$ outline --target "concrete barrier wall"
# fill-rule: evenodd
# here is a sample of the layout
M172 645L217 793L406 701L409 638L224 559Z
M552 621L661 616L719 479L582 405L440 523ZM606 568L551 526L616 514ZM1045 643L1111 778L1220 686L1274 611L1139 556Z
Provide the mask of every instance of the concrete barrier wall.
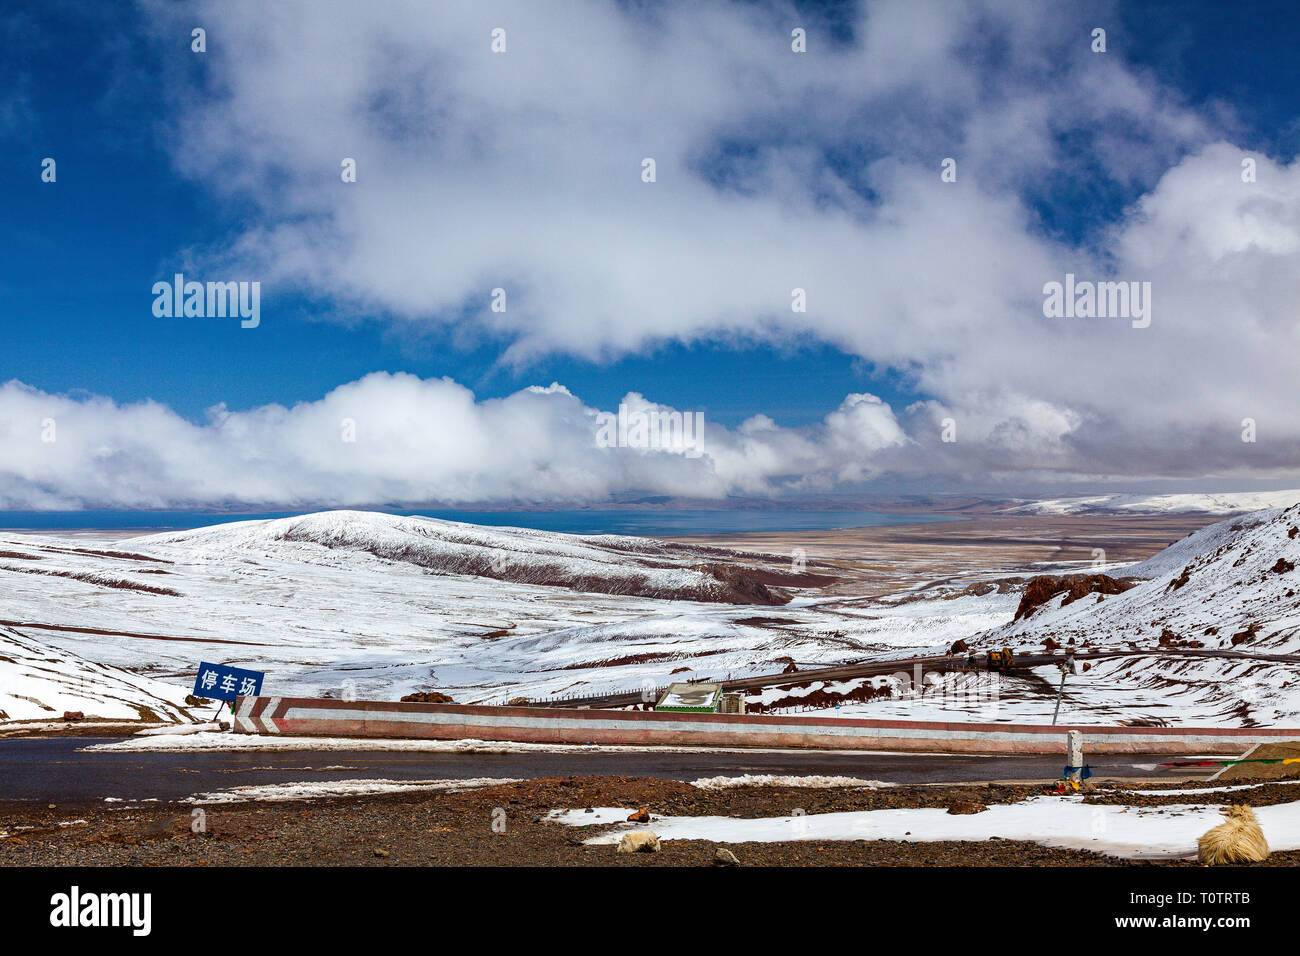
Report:
M439 739L474 739L522 742L650 746L862 750L989 753L1064 754L1066 731L1079 730L1084 734L1086 753L1203 754L1239 754L1258 743L1300 739L1300 728L1148 728L905 721L799 716L697 714L406 703L262 696L238 699L233 726L237 733L307 736Z

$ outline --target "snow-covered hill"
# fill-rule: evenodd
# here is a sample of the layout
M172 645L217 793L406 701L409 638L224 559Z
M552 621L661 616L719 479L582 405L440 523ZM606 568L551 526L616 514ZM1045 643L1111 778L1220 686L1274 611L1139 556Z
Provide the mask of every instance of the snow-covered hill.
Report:
M1051 515L1129 513L1172 514L1177 513L1234 514L1273 508L1284 508L1300 502L1300 490L1263 492L1161 494L1157 495L1115 494L1042 500L1019 505L1006 509L1006 513Z
M1154 557L1116 573L1148 579L1121 594L1091 594L1068 603L1059 594L1022 619L985 632L973 643L979 646L1041 647L1046 640L1082 648L1174 647L1246 650L1269 654L1300 654L1300 504L1221 521L1195 532ZM1221 716L1270 722L1300 714L1300 667L1228 660L1179 660L1144 658L1098 664L1090 679L1097 685L1109 680L1132 691L1165 689L1170 694L1189 694L1203 705L1216 705Z
M833 641L823 641L824 619L787 596L835 579L815 563L794 574L789 555L769 555L619 536L576 536L362 512L330 512L288 519L254 521L111 541L0 533L0 624L66 652L188 688L200 660L218 661L267 672L267 692L338 696L348 692L387 699L434 688L464 701L498 701L663 682L669 672L710 675L779 669L785 660L836 662L874 649L845 638L841 624Z
M1126 576L1147 579L1158 578L1181 569L1190 563L1221 548L1229 545L1244 532L1272 523L1283 515L1284 508L1270 508L1208 525L1188 535L1144 561L1125 567L1122 573Z
M346 552L370 554L383 560L408 564L432 573L471 576L579 591L741 604L784 605L790 596L739 570L733 574L720 573L719 549L695 548L651 539L610 535L587 537L521 528L494 528L424 517L400 517L376 512L332 511L291 518L244 521L181 532L133 538L130 545L150 552L211 561L272 554L325 563L346 560ZM796 576L768 570L762 577L770 581L796 580Z
M86 719L185 721L183 710L186 688L100 664L21 635L8 628L0 627L0 721L58 720L67 712L82 712Z

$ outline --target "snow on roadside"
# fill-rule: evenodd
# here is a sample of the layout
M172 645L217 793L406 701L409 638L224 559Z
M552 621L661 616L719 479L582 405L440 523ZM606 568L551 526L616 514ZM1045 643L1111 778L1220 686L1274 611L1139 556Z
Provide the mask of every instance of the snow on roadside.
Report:
M135 736L186 735L201 733L211 733L220 732L220 724L216 722L188 725L166 725L155 727L148 727L135 732Z
M739 776L717 776L697 779L690 782L693 787L708 790L717 790L744 787L773 786L811 788L815 789L840 788L877 789L894 785L882 781L843 776L808 775L804 776L757 774L746 774Z
M452 740L303 737L202 732L185 735L138 736L119 741L86 745L80 751L147 752L340 751L369 751L382 752L405 751L465 753L590 753L628 752L641 753L805 753L809 751L772 748L737 748L576 744L553 744L495 741L475 739ZM818 750L820 754L862 757L901 755L900 751ZM926 754L930 758L956 755L944 754Z
M443 740L328 737L305 737L241 734L208 731L191 734L163 734L151 736L137 736L124 740L107 743L91 744L81 749L85 751L141 752L246 751L270 752L278 751L418 751L468 753L567 752L585 752L611 749L594 745L556 745L491 741L475 739Z
M467 790L522 782L517 778L469 778L465 779L399 781L387 779L359 779L328 781L309 781L277 784L241 786L217 792L197 794L182 801L199 805L214 805L253 801L285 801L360 796L419 791L461 792Z
M17 835L27 831L41 829L41 827L36 825L17 825L9 829L0 829L0 839L4 839L13 835ZM88 824L85 818L65 821L56 821L54 825L61 828Z
M1084 804L1081 797L1033 797L1020 803L995 805L976 815L955 815L938 808L887 809L766 818L700 817L664 817L655 819L651 827L661 840L706 840L722 843L846 840L890 840L910 842L1012 840L1033 841L1049 847L1091 851L1129 859L1174 859L1195 857L1198 837L1224 820L1219 806L1177 805L1142 807ZM1300 801L1255 809L1272 852L1300 849ZM547 818L568 826L624 824L585 840L586 845L614 845L630 828L625 824L628 808L596 808L590 814L584 810L554 810Z
M1107 792L1129 793L1163 797L1168 796L1177 796L1196 795L1208 793L1223 793L1257 789L1261 787L1300 784L1300 780L1292 780L1282 779L1236 785L1179 789L1154 789L1133 787L1120 790L1112 790Z

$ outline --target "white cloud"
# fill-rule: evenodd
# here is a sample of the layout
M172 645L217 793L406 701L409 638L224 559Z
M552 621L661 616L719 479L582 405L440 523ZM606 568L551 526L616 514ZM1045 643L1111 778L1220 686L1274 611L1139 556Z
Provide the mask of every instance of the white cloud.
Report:
M1105 6L1078 13L1055 4L886 2L865 7L844 47L813 30L807 55L790 53L789 30L801 17L780 5L576 3L562 20L538 3L304 3L245 3L147 4L168 44L198 21L210 34L202 86L178 72L173 155L183 171L257 211L248 229L223 247L198 251L278 288L301 287L393 318L501 340L512 362L555 351L597 358L633 353L666 339L816 337L905 375L958 421L959 442L943 448L918 408L911 440L899 443L892 411L854 405L836 412L814 436L748 423L701 466L548 465L540 448L565 431L520 432L513 409L559 408L573 397L526 395L477 404L458 387L392 380L385 388L434 396L451 429L438 449L463 455L463 470L433 453L428 491L462 497L499 466L522 469L492 486L525 493L536 481L578 496L639 481L692 493L760 489L784 473L808 487L861 480L886 467L937 472L1147 475L1270 474L1300 465L1300 395L1293 385L1300 281L1300 167L1260 157L1257 183L1240 182L1241 150L1147 75L1128 69L1113 29L1111 54L1090 53L1090 27L1117 20ZM1042 285L1070 273L1152 282L1154 315L1148 330L1112 320L1048 320L1042 316ZM1088 176L1144 192L1134 208L1081 248L1043 234L1033 203ZM365 461L366 491L388 497L422 488L386 478L391 462ZM246 429L308 415L296 409L238 419ZM1244 447L1238 438L1242 417L1259 420L1260 444ZM328 480L310 469L295 494L330 488ZM357 159L359 183L339 183L342 158ZM509 290L507 313L487 310L493 287ZM939 161L957 158L958 183L940 183ZM274 474L243 478L251 490L273 494ZM507 29L508 54L490 53L489 31ZM657 159L658 182L640 182L642 157ZM792 288L807 289L808 312L790 312ZM502 434L520 442L507 461L496 444ZM294 449L295 460L311 463L311 447ZM859 422L874 437L855 446Z
M218 405L201 425L189 422L157 403L118 405L104 398L50 395L13 381L0 387L0 508L153 508L238 504L291 507L352 504L597 501L619 492L639 491L714 498L737 492L768 494L804 482L826 484L872 474L871 456L905 442L890 409L872 395L852 395L820 425L795 430L751 423L735 432L706 420L697 446L665 450L640 445L600 447L597 412L560 385L524 389L504 398L478 401L468 389L448 379L423 380L407 374L375 373L331 391L318 401L233 412ZM673 411L631 392L623 401L626 415Z
M408 374L373 373L313 401L233 411L218 405L198 424L155 402L119 405L104 397L49 394L15 381L0 385L0 509L159 508L228 506L277 509L356 505L562 504L597 502L634 492L719 500L730 495L769 497L862 490L878 479L901 481L914 490L942 481L954 489L994 491L1007 480L1059 483L1108 472L1107 459L1089 444L1085 421L1073 411L1034 399L982 403L972 411L924 401L898 413L873 394L851 393L818 423L785 428L766 415L755 415L731 429L707 418L688 443L653 445L635 438L611 448L601 442L601 416L621 411L591 407L560 384L526 388L502 398L477 399L470 390L448 378L423 380ZM620 401L624 417L683 412L630 392ZM1281 473L1290 448L1278 443L1260 450L1257 463ZM955 443L942 441L944 419L956 421ZM1218 451L1206 444L1197 450L1209 457ZM1185 476L1172 461L1166 473Z

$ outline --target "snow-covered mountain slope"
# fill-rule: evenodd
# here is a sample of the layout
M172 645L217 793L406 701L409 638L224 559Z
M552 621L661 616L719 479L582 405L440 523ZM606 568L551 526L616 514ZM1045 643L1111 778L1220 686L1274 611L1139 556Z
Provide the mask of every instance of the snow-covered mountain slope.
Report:
M1005 509L1007 513L1055 515L1078 514L1133 513L1171 514L1180 513L1235 514L1273 508L1284 508L1300 502L1300 490L1262 492L1162 494L1158 495L1114 494L1086 497L1070 497L1032 502Z
M1161 646L1252 651L1268 654L1300 654L1300 504L1232 519L1203 528L1150 559L1118 573L1149 578L1119 595L1088 595L1066 604L1059 594L1022 619L984 633L972 643L978 646L1039 647L1049 639L1059 644L1096 649ZM1101 663L1090 674L1094 684L1109 681L1133 691L1163 689L1189 694L1224 717L1269 723L1300 714L1300 666L1224 659L1185 660L1151 657Z
M706 676L780 669L782 659L834 663L871 653L877 646L854 636L871 628L819 614L801 597L832 576L791 572L791 558L614 536L581 537L353 512L335 512L274 521L241 522L205 529L111 541L0 533L0 623L69 652L189 688L200 660L219 661L268 672L267 692L338 696L346 691L387 699L418 690L444 690L462 701L504 701L516 696L542 697L663 682L670 671ZM761 606L743 602L742 589L776 591L765 582L781 583L802 595L788 604ZM633 586L654 596L619 593ZM809 562L808 571L839 572Z
M1268 524L1278 519L1283 513L1283 508L1274 508L1254 512L1235 518L1208 525L1186 536L1145 561L1122 568L1122 576L1148 579L1161 577L1172 572L1179 571L1188 564L1229 544L1243 532Z
M650 539L610 535L586 537L520 528L493 528L423 517L401 517L375 512L331 511L284 519L245 521L181 532L132 538L130 546L158 554L217 560L259 554L291 554L305 561L337 562L334 552L365 553L387 561L405 563L436 574L476 576L525 584L600 593L743 604L779 605L788 602L788 595L762 582L797 581L797 576L772 568L761 574L723 573L718 556L733 556L717 549L697 548Z
M790 557L609 536L580 537L361 513L336 512L112 541L0 533L0 626L66 660L75 657L171 685L172 700L182 700L200 660L220 661L267 672L266 693L394 699L413 691L440 690L463 702L496 702L659 686L674 680L776 673L793 660L800 668L944 652L959 638L975 646L1041 647L1047 636L1061 643L1154 646L1164 632L1216 648L1244 630L1239 648L1292 649L1300 611L1289 581L1300 573L1271 570L1281 556L1300 565L1289 529L1300 509L1243 516L1204 528L1139 566L1104 568L1109 575L1149 574L1152 579L1100 602L1089 594L1065 606L1055 597L1012 624L1029 576L1098 570L1082 564L997 565L935 579L928 565L915 567L890 596L856 588L882 557L861 564L808 562L815 575L790 573ZM1069 684L1064 715L1081 724L1152 718L1187 724L1293 723L1300 712L1296 669L1233 661L1140 658L1101 664ZM927 719L1050 720L1058 675L1044 672L1038 681L982 673L977 692L904 699L857 694L833 714ZM714 589L739 583L780 583L794 598L781 606L726 603ZM856 688L799 688L794 680L768 704L818 690L820 699ZM613 584L608 590L580 589L594 572ZM647 595L616 592L628 580L647 585ZM685 577L687 596L660 589ZM1171 586L1190 564L1186 583Z
M184 688L101 664L21 635L8 628L0 627L0 720L22 721L58 719L66 712L82 712L87 719L183 721L187 719L182 710L186 693Z

